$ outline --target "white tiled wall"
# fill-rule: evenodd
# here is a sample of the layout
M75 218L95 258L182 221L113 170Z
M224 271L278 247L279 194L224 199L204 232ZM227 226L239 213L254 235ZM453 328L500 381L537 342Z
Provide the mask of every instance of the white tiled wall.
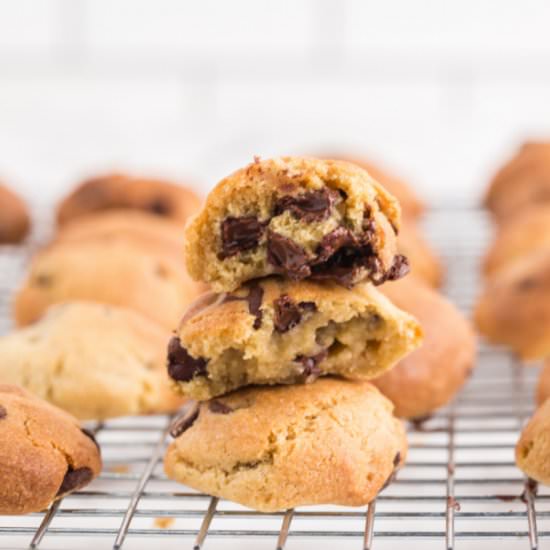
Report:
M368 154L410 178L432 202L475 201L500 157L525 137L550 135L550 3L545 0L229 0L0 0L0 174L23 191L50 201L84 174L111 168L130 169L191 180L204 193L221 176L257 155L343 151Z

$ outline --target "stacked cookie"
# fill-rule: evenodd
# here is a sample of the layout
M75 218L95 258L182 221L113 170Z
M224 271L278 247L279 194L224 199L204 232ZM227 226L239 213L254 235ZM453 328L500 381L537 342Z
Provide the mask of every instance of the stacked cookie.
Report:
M516 463L528 476L544 483L550 483L549 440L547 435L550 424L550 404L547 399L550 393L550 143L530 142L523 145L514 157L499 170L493 179L486 195L485 203L497 225L496 236L484 260L483 268L486 279L485 289L479 299L476 310L476 321L479 329L490 342L506 345L523 360L539 360L547 358L547 364L540 376L537 393L537 403L540 407L525 427L516 448Z
M371 501L405 459L407 445L402 424L392 416L392 405L366 380L381 374L420 343L420 327L414 318L395 307L375 286L401 277L407 272L407 260L397 253L396 237L400 224L399 203L362 169L346 162L301 158L280 158L255 162L220 182L186 230L186 262L192 278L211 285L213 292L200 297L186 312L168 349L168 371L178 392L193 399L175 421L171 432L175 439L166 453L165 468L168 476L195 488L266 512L300 505L327 503L358 505Z

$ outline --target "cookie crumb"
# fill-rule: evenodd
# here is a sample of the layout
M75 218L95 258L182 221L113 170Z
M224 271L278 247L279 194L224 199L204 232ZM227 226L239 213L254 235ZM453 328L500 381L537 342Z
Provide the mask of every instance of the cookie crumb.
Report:
M162 529L167 529L171 527L175 522L175 518L171 517L156 517L154 520L154 527Z
M130 469L129 465L125 464L117 464L112 466L109 468L109 472L122 474L129 473Z

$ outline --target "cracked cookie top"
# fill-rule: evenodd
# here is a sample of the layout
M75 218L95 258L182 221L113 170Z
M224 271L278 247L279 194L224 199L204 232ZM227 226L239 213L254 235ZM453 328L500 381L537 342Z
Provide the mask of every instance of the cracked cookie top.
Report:
M358 505L371 501L405 459L407 447L403 426L392 414L392 404L369 383L348 381L332 378L323 378L310 385L259 387L243 389L207 402L187 406L181 419L176 419L172 433L177 436L167 452L164 466L168 476L207 493L227 498L262 511L278 510L299 505L327 503Z
M36 397L18 386L0 383L0 514L22 514L41 511L53 501L88 484L101 471L101 460L99 448L92 434L82 429L74 417Z

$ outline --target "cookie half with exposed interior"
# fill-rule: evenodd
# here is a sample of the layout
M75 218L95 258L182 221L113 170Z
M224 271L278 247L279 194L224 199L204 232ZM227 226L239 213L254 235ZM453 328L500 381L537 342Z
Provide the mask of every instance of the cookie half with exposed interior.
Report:
M215 291L231 291L249 280L276 274L295 280L332 280L348 288L365 279L377 284L401 277L409 271L406 259L397 252L396 235L400 226L400 208L396 200L363 169L347 162L293 157L286 157L262 161L258 160L221 181L210 194L202 210L190 223L186 232L186 259L189 272L194 279L210 283Z
M362 283L349 290L333 283L296 282L273 277L249 283L231 294L206 294L189 308L169 346L168 355L168 371L180 392L197 399L207 399L247 385L286 384L308 382L328 373L355 379L366 379L378 376L419 345L421 338L421 328L414 318L396 307L369 283Z

